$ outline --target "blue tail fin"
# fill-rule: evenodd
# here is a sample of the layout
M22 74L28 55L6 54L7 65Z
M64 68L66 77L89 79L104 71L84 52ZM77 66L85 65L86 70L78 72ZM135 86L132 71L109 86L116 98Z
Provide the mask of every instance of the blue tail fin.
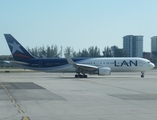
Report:
M29 59L34 58L20 43L10 34L4 34L5 37L11 52L15 61L21 61Z

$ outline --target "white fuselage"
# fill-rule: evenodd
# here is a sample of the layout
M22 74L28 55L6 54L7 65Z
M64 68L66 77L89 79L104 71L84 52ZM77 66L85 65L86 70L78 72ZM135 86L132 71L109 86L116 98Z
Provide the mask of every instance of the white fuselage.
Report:
M141 58L131 58L128 57L124 58L93 58L79 62L82 64L93 65L93 66L102 67L107 67L111 68L111 71L114 72L138 72L150 70L150 69L154 68L154 64L149 61L149 60Z
M143 58L129 57L115 58L117 57L113 58L91 58L82 60L78 62L76 62L76 63L88 65L100 67L109 67L111 70L111 72L143 72L151 69L154 68L154 64L149 61L149 60ZM51 72L75 72L76 70L76 69L73 65L68 64L58 67L41 68L37 67L35 68L23 66L23 68L28 69L44 71Z

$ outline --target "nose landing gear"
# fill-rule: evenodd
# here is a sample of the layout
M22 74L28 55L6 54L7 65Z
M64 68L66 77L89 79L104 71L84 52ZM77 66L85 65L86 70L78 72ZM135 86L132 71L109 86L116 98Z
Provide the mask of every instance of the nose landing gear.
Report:
M144 78L144 72L141 72L141 78Z

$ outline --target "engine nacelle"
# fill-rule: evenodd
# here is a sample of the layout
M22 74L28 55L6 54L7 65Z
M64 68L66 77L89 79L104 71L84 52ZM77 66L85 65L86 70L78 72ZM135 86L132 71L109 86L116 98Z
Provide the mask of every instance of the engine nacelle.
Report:
M108 67L100 67L98 70L98 75L105 76L112 74L111 73L111 69Z

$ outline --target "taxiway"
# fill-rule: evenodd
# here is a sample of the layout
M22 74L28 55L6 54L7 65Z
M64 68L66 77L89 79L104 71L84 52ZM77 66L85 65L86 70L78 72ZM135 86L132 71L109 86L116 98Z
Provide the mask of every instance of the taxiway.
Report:
M48 73L37 72L9 73L0 73L0 120L149 120L155 120L157 117L157 70L151 70L145 73L145 78L141 78L139 73L112 73L111 76L88 76L88 78L74 78L74 74Z

